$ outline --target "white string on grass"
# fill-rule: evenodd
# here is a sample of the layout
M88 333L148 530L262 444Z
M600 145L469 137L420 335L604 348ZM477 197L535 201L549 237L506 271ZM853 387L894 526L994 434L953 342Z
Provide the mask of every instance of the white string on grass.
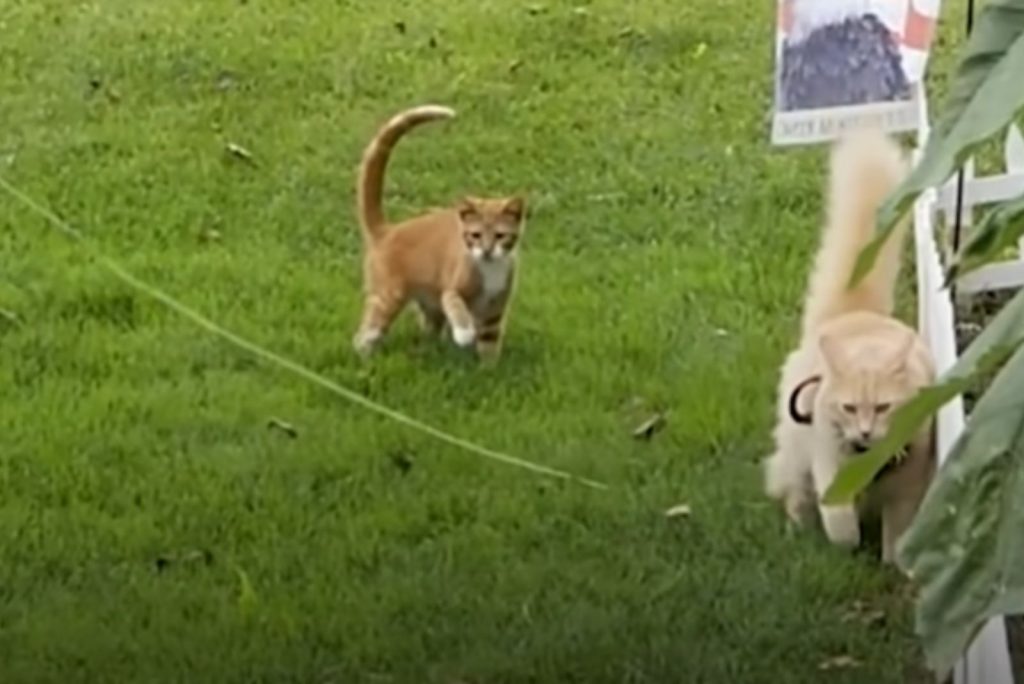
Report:
M137 278L114 261L90 245L81 232L0 176L0 187L66 235L79 242L92 252L102 266L117 278L166 306L211 333L252 354L289 371L359 406L428 435L443 442L491 460L517 467L550 477L577 482L596 489L607 490L608 486L603 483L493 450L448 433L412 417L374 401L325 377L299 363L279 355L226 329L157 288Z

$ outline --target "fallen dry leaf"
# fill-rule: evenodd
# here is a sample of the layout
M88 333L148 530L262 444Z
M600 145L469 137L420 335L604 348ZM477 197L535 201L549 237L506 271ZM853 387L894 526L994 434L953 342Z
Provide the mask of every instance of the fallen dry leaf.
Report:
M863 663L854 657L847 655L839 655L827 659L818 664L819 670L824 671L828 671L842 669L851 669L861 667Z
M657 413L650 417L633 430L633 435L635 439L649 440L658 432L664 428L666 422L665 415L661 413Z
M121 97L119 92L114 87L108 87L97 75L89 78L88 82L91 93L96 93L103 92L110 102L116 103L120 101Z
M234 88L237 82L237 78L233 71L223 70L218 75L216 81L215 88L220 91L226 91Z
M880 609L877 609L868 611L861 615L860 618L861 623L867 626L877 626L883 624L886 619L886 614L884 610Z
M155 568L158 572L162 572L168 569L172 564L179 563L194 563L199 561L208 566L213 564L214 560L214 556L211 551L204 549L193 549L180 554L166 554L158 556L154 561Z
M233 157L249 163L254 163L254 158L251 152L246 148L234 142L228 142L226 145L226 151Z
M188 562L202 561L206 565L211 565L214 561L214 554L210 551L206 549L194 549L184 553L181 557L181 561Z
M610 192L608 193L603 193L591 194L587 196L588 200L599 202L612 201L620 199L626 196L626 193L622 192ZM643 399L636 398L640 401Z
M294 439L298 437L298 432L296 428L288 422L275 418L271 418L268 422L268 428L279 430L284 433L290 438Z
M200 231L199 236L199 240L202 242L220 242L222 238L222 234L218 230L211 228L205 228Z
M682 517L689 518L692 512L691 507L687 504L679 504L667 509L664 513L665 517L672 518Z
M21 326L22 322L19 316L14 312L4 308L0 308L0 318L6 321L12 325Z
M843 623L858 622L866 626L875 626L884 623L886 616L884 609L873 608L864 601L858 600L853 602L849 610L844 613L841 619Z

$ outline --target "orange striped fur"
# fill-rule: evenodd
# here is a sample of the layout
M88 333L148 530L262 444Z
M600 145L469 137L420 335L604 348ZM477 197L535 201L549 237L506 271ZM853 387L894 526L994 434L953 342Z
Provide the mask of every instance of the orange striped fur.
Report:
M361 324L353 340L353 347L364 356L373 350L406 304L414 301L423 330L436 336L447 326L459 346L474 345L482 360L496 361L501 351L507 310L515 280L517 246L524 227L525 202L521 197L486 198L466 197L450 208L432 210L422 215L393 224L387 223L382 206L382 190L385 170L391 151L402 135L422 123L454 117L454 111L445 107L430 105L413 108L395 116L382 127L364 153L358 181L357 199L365 246L364 265L365 302Z

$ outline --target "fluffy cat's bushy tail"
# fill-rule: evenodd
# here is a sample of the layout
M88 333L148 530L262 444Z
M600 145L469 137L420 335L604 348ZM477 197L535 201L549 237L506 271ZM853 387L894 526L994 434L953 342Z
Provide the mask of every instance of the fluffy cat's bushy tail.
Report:
M809 282L803 321L803 331L805 336L829 319L854 311L869 311L888 316L892 314L902 248L909 221L905 217L886 242L870 272L852 290L848 286L859 252L874 238L876 227L876 211L887 196L905 177L908 166L899 144L878 130L860 130L846 137L832 149L827 216L820 246Z
M358 179L357 199L360 224L366 239L371 242L379 238L386 223L382 205L382 198L384 174L392 149L402 136L413 128L421 124L440 119L448 119L455 116L454 110L446 107L434 105L424 105L407 110L391 118L379 131L364 151Z

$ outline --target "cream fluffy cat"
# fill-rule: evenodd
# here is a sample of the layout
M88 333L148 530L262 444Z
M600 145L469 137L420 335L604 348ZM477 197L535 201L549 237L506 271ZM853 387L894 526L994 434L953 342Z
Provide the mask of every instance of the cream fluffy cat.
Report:
M500 353L507 311L515 280L517 245L523 229L525 202L518 197L484 199L467 197L449 209L437 209L392 225L387 224L382 207L383 176L392 149L404 133L425 122L454 117L452 109L427 105L408 110L393 117L380 130L365 150L358 180L359 217L365 240L364 272L365 300L362 321L352 343L358 352L368 355L409 301L415 301L423 330L437 334L448 324L455 342L461 346L476 345L477 352L484 361L496 361Z
M767 495L780 500L792 521L803 524L816 506L826 535L835 544L852 548L860 544L860 515L873 508L882 515L882 561L892 562L896 542L912 521L934 471L931 423L923 428L907 447L904 457L887 465L856 505L822 506L820 500L844 462L857 456L886 434L892 412L935 378L930 353L914 330L892 316L896 283L907 225L905 220L887 242L871 272L852 290L847 287L857 255L874 235L876 208L904 177L907 167L898 145L879 132L861 130L838 144L832 152L828 217L806 297L801 340L783 366L778 394L778 421L775 431L776 450L765 463Z

